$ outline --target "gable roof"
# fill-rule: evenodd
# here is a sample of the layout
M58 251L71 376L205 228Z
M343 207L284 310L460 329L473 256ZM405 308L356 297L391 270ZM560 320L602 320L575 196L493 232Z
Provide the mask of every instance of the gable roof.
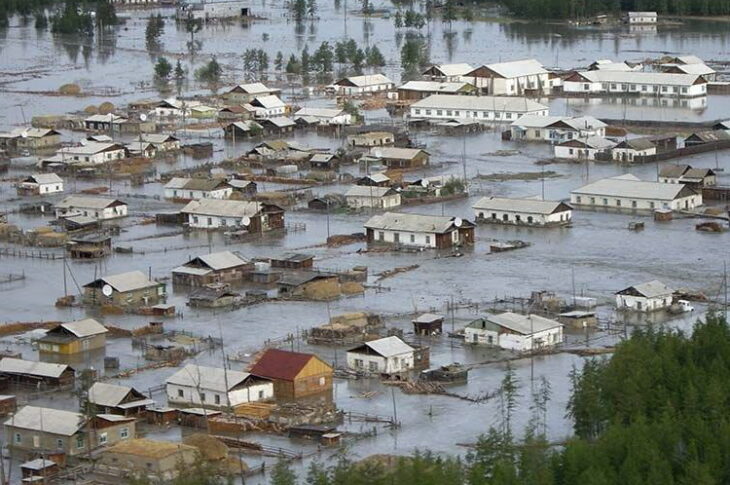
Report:
M634 138L625 140L619 143L615 148L629 148L635 150L647 150L656 147L656 144L649 138Z
M147 399L132 387L111 384L103 382L96 382L88 389L88 398L91 403L99 406L112 407L118 407L127 396L131 393L138 395L139 399L134 403L143 403L149 401L150 405L153 401Z
M610 139L598 136L592 136L585 138L574 138L571 140L567 140L557 145L558 146L575 146L602 150L615 147L618 144Z
M647 298L651 298L670 295L674 294L674 290L670 288L659 280L653 280L648 282L632 286L618 292L616 294L624 294L633 290Z
M487 316L486 320L500 327L505 328L522 335L530 335L558 327L564 326L556 321L533 314L527 315L522 315L511 312L506 312L500 314Z
M671 201L681 196L690 195L695 192L683 184L670 184L645 181L623 177L612 177L601 179L572 191L571 194L580 194L600 196L621 197L640 199L653 199L665 201Z
M358 185L354 185L345 193L345 197L356 197L381 198L390 195L396 195L398 192L389 187L368 186Z
M241 218L254 216L260 212L262 208L262 204L257 202L230 200L204 199L190 201L180 212L184 214L199 214L223 217L234 217Z
M165 383L187 387L200 387L200 388L224 393L233 389L248 379L252 375L249 373L213 367L200 366L193 364L188 364L167 379Z
M659 174L660 177L671 178L678 178L685 174L685 173L692 167L686 164L680 165L670 165L663 167Z
M59 378L67 370L73 370L68 365L33 361L8 357L0 359L0 373L33 375L42 377Z
M333 118L345 114L344 110L337 108L323 108L305 107L298 110L295 114L296 117L303 116L328 119Z
M24 182L34 182L40 185L47 184L52 184L63 183L63 179L55 173L40 173L38 174L33 174L24 179Z
M163 188L170 189L197 190L206 192L216 190L228 188L228 185L225 180L204 178L189 178L173 177Z
M292 381L312 359L317 359L329 366L317 356L313 354L286 351L272 348L267 350L256 362L251 368L250 372L255 375L272 379Z
M431 75L430 72L439 72L443 76L450 77L459 76L463 76L467 74L475 68L469 64L465 63L453 63L451 64L445 64L433 65L423 72L423 75Z
M353 352L366 346L376 353L386 358L414 352L414 348L404 342L396 336L391 336L367 342L347 352Z
M427 153L425 150L414 148L386 147L372 147L369 152L370 156L378 158L386 159L411 160L422 153Z
M152 440L144 438L139 438L135 439L131 439L118 442L104 450L105 454L111 453L127 455L150 459L150 458L159 460L186 451L196 455L199 453L198 448L189 445L164 441Z
M147 278L147 276L142 272L138 270L119 274L104 276L84 285L84 287L89 287L93 285L98 286L102 283L108 284L109 285L120 293L156 286L160 284Z
M235 86L227 92L232 93L240 92L253 95L281 92L279 89L273 89L269 88L261 82L257 82L253 83L241 84Z
M260 107L265 109L269 109L280 108L287 106L277 95L267 95L265 96L260 96L253 99L250 103L251 105Z
M700 76L691 74L661 73L637 71L626 72L622 71L598 70L593 71L580 71L569 77L566 81L574 81L574 76L579 76L592 83L618 83L649 84L679 86L691 86L697 83L706 83L707 81Z
M457 96L446 94L433 94L412 104L410 108L428 109L482 110L524 113L549 110L547 106L530 99L522 97L506 96Z
M27 405L24 406L11 417L4 422L4 425L18 428L65 436L72 436L85 424L86 420L82 414L64 410Z
M465 82L448 82L426 81L409 81L398 87L398 90L424 92L455 93L457 93L465 89L468 91L475 89L473 85Z
M108 331L105 327L93 318L84 319L61 324L56 327L57 328L61 327L68 331L77 337L82 338L107 333ZM53 332L53 329L49 330Z
M213 270L222 270L239 266L249 262L238 254L230 251L220 251L222 252L211 253L206 255L202 255L195 258Z
M483 67L506 79L532 75L547 74L548 72L539 61L532 59L510 61L490 64L477 68L465 75L468 77L477 77L476 72Z
M370 75L351 76L344 78L340 80L335 83L337 85L346 85L351 84L356 87L364 87L373 85L388 84L393 84L393 82L386 76L382 74L374 74Z
M424 215L407 213L385 212L387 213L372 216L364 225L365 228L389 230L389 229L407 232L412 232L433 233L440 234L449 232L457 229L455 222L458 217ZM462 219L462 227L474 226L471 222Z
M72 208L77 207L91 209L102 209L113 206L126 205L126 203L116 199L101 197L79 196L73 195L65 198L55 206L58 208Z
M536 214L547 215L570 210L573 209L567 204L560 201L548 201L536 199L523 198L484 197L474 204L473 208L478 210L483 209Z

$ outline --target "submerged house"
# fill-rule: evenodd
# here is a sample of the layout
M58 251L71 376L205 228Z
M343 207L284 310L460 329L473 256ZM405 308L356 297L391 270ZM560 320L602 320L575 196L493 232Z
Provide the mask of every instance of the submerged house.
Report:
M234 408L238 405L252 402L268 400L274 398L274 386L271 380L248 373L226 369L200 366L189 363L166 380L166 392L169 405L196 407L202 407L208 409L215 409Z
M556 321L533 314L527 315L522 315L510 312L500 314L490 315L472 322L464 330L466 343L492 345L510 350L521 351L529 351L552 347L563 342L563 324Z
M659 180L661 183L680 184L684 184L694 188L714 186L717 182L717 178L716 174L712 169L704 168L693 168L688 165L671 165L663 168L659 174Z
M111 384L103 382L96 382L88 389L88 400L97 412L126 416L136 416L144 413L147 407L155 404L153 400L149 398L134 388L126 386Z
M83 286L84 290L84 303L97 306L110 305L129 308L154 305L164 302L167 296L165 283L151 280L141 271L131 271L131 272L101 277Z
M223 98L229 102L241 104L250 102L253 99L260 96L277 95L281 93L281 89L269 88L261 82L256 82L254 83L240 84L235 86L225 93L223 94Z
M76 216L82 216L91 218L97 221L109 220L128 216L128 207L126 203L116 199L102 197L80 196L73 195L66 198L54 206L56 218Z
M56 173L42 173L40 174L33 174L21 180L17 186L17 191L18 195L45 195L55 193L59 193L64 191L64 184L62 179Z
M374 74L368 75L352 76L341 79L337 81L333 84L336 94L354 96L366 94L375 93L392 90L395 84L389 78L382 74Z
M60 324L50 330L42 337L37 340L39 351L41 353L64 355L71 355L106 347L106 335L108 330L96 320L91 318Z
M380 244L409 247L443 249L447 249L456 246L474 244L475 223L457 217L424 215L405 213L388 212L381 215L374 215L364 225L366 232L368 244Z
M187 217L187 223L190 228L201 229L217 229L221 228L244 229L251 233L259 233L284 228L284 210L276 205L257 202L231 200L202 199L190 201L180 212Z
M534 226L559 226L569 224L572 220L572 206L560 201L547 201L531 198L517 198L483 197L473 207L477 222Z
M419 168L429 164L430 154L423 149L413 148L385 147L370 148L369 156L380 162L389 169L406 169Z
M640 312L650 312L663 309L667 309L672 305L673 301L674 290L657 280L654 280L649 282L628 287L616 293L616 306L618 310L630 310Z
M178 200L211 199L225 199L229 198L233 191L233 187L228 184L225 180L218 179L196 178L186 178L174 177L164 187L165 198L169 199Z
M249 371L253 374L270 379L274 382L274 395L277 400L294 400L305 397L327 393L331 395L333 387L333 378L334 370L332 366L314 354L294 352L271 348L265 351L253 365Z
M429 68L422 72L422 75L426 80L447 82L462 81L465 76L475 69L472 65L465 63L454 63L452 64L443 64L430 66Z
M375 374L396 374L412 370L416 367L415 356L416 350L396 336L391 336L363 343L347 351L347 365L349 369L357 371Z
M464 80L469 81L481 90L483 94L515 96L530 93L550 93L549 73L540 62L534 59L528 59L484 65L472 70L464 76Z
M229 251L224 251L205 255L197 256L186 263L172 270L173 285L199 287L211 284L240 282L244 280L247 274L254 270L254 264L237 253Z
M0 377L18 385L38 389L62 387L72 387L75 380L75 370L69 366L64 364L50 363L33 361L9 357L5 357L0 360Z
M354 185L345 193L345 197L348 207L355 209L372 208L379 209L390 209L401 205L401 195L399 191L389 187L379 187Z
M575 117L526 115L510 124L510 132L512 140L538 141L556 143L574 139L585 139L591 137L604 137L607 124L591 116Z
M503 122L510 123L526 115L548 116L549 109L547 106L530 99L522 97L496 96L459 96L436 94L413 103L410 107L409 115L412 119L435 120L468 120L482 122Z
M139 438L128 440L118 443L104 450L95 465L101 473L116 475L143 477L144 479L165 481L174 480L189 467L193 466L200 456L198 448L185 444Z

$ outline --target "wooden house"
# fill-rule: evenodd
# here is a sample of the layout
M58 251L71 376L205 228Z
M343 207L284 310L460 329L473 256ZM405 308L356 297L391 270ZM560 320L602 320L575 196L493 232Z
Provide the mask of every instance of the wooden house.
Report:
M88 401L94 407L96 412L107 414L112 414L124 416L134 416L144 414L147 407L153 405L154 401L132 387L117 385L101 382L96 382L88 389Z
M414 357L415 349L395 336L390 336L364 343L347 351L347 366L352 370L374 374L397 374L415 369L415 361Z
M62 323L51 329L42 337L37 339L38 347L40 354L73 355L97 349L105 348L107 329L97 321L91 318L66 323Z
M39 389L63 387L64 388L73 386L75 379L75 373L74 369L67 365L61 364L31 361L18 358L7 357L0 359L0 378L5 378L11 383L30 388Z
M258 202L231 200L202 199L190 201L181 211L187 218L188 227L196 229L235 229L244 230L250 233L257 233L284 228L284 210L276 205Z
M210 284L240 282L254 269L254 263L229 250L196 257L181 266L173 269L172 273L174 285L198 287Z
M115 476L130 475L164 481L174 480L187 467L192 466L200 455L198 448L180 443L153 440L140 438L118 443L108 448L100 455L97 467L99 472Z
M616 293L616 307L620 310L627 310L639 312L650 312L663 309L667 309L672 305L673 301L674 290L658 280L654 280L649 282L628 287Z
M277 400L295 400L302 397L321 394L327 392L332 394L334 368L329 364L313 354L293 352L271 348L266 350L251 368L250 373L273 380L274 386L274 395Z
M434 335L439 335L442 333L442 329L444 318L443 316L430 313L425 313L420 315L412 321L415 334L427 336Z
M275 258L270 259L271 268L278 268L294 270L298 270L309 269L313 267L314 256L310 254L295 253L297 254L290 254Z
M368 245L384 245L441 249L446 249L461 245L473 245L474 239L475 223L456 217L425 215L406 213L385 212L387 213L372 216L365 224Z
M135 307L156 305L166 300L166 290L165 283L151 280L141 271L132 271L125 273L101 277L84 285L84 300L86 304L99 306L110 305L121 307Z
M414 148L380 147L375 148L371 148L369 156L383 163L389 169L409 169L422 167L428 165L430 156L425 150Z

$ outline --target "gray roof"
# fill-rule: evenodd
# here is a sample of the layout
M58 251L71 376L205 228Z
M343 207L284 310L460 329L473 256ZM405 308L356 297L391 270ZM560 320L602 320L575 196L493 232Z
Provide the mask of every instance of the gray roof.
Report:
M110 198L102 197L80 196L74 196L76 195L67 197L57 204L56 205L57 208L74 208L97 209L103 209L115 205L126 205L125 203L119 200Z
M99 406L112 407L118 407L128 394L133 391L132 387L118 385L101 382L95 382L89 389L88 394L88 398L91 403ZM130 404L143 404L148 401L152 402L151 400L143 399L130 402Z
M345 193L345 197L358 197L379 198L384 197L388 195L396 195L397 193L395 190L389 187L378 187L354 185Z
M153 144L160 144L172 141L179 141L178 138L168 134L148 134L141 134L142 141L147 142Z
M420 323L429 323L444 319L444 316L431 313L425 313L418 316L418 317L413 320L413 322Z
M392 230L408 232L433 233L439 234L448 232L455 228L455 223L456 217L425 215L406 213L386 212L386 213L372 216L364 225L367 228L386 230Z
M246 380L251 374L243 372L213 367L200 366L193 364L188 364L167 379L165 383L187 387L194 387L219 392L225 392L229 391Z
M575 194L643 199L649 199L666 201L670 201L679 197L681 192L686 186L683 184L672 184L644 181L622 177L613 177L599 180L574 190L571 193Z
M531 75L544 74L548 73L540 62L534 59L528 59L526 60L510 61L486 65L485 67L505 78L513 78Z
M173 177L165 186L166 189L182 189L187 190L210 191L228 188L228 185L225 180L204 178L187 178Z
M585 138L574 138L574 139L565 141L559 144L559 146L570 146L576 144L578 144L585 147L602 150L615 147L617 143L607 138L602 137L598 136L592 136Z
M637 71L626 72L622 71L582 71L577 73L579 75L591 82L598 83L619 83L657 85L686 86L692 86L701 76L690 74L660 73Z
M439 94L435 94L411 104L411 108L428 109L482 110L486 110L506 112L526 113L538 111L548 110L547 106L527 98L519 97L495 96L459 96Z
M213 270L221 270L236 267L248 263L248 261L240 256L240 255L230 251L222 251L220 252L212 253L205 255L197 256L202 262Z
M651 298L672 295L675 291L656 279L649 282L644 283L627 288L617 293L624 292L633 288L635 290L647 298Z
M199 214L211 216L228 217L236 217L238 218L256 216L260 211L263 205L257 202L229 200L203 199L190 201L181 211L181 213L188 214Z
M75 155L93 155L99 153L115 150L120 150L124 148L121 144L116 143L87 141L85 145L81 145L77 146L60 148L57 153L58 155L67 154L68 156Z
M371 180L376 183L387 182L391 180L384 172L380 172L372 174L366 176L365 178L367 178Z
M358 87L364 87L373 85L388 84L392 84L392 81L386 76L382 74L374 74L370 75L352 76L343 79L334 84L338 84L343 81L348 81L354 85Z
M275 89L271 89L259 82L254 82L256 83L240 84L232 88L229 92L233 92L239 90L244 92L248 94L254 94L252 95L268 93L277 92L281 90Z
M342 109L336 108L321 108L305 107L298 110L295 114L295 116L305 116L319 118L323 118L327 119L336 117L346 113Z
M251 101L252 104L256 103L265 109L269 109L285 107L287 105L276 95L267 95L263 96L260 96Z
M64 328L76 336L81 338L106 333L109 331L101 324L93 318L84 319L61 324L59 326Z
M444 76L463 76L472 71L475 68L471 65L466 63L454 63L450 64L444 64L436 65L432 66L424 72L424 74L433 69L440 71Z
M321 163L326 163L332 160L335 156L334 154L328 153L316 153L310 158L310 162Z
M411 160L425 150L415 148L383 147L382 147L372 147L370 150L370 156L386 159Z
M283 128L296 125L296 122L292 119L287 117L281 116L276 117L272 117L261 121L262 122L267 122L273 124L279 128Z
M537 214L547 215L559 212L571 210L571 207L560 201L548 201L536 199L521 198L483 197L473 205L473 209L493 210Z
M715 70L704 64L678 64L674 65L663 65L663 67L670 69L676 69L686 74L699 75L708 75L717 73Z
M72 436L83 426L86 420L82 414L70 411L26 405L4 422L4 425L18 428L65 436Z
M465 82L448 82L426 81L410 81L398 87L398 90L404 90L422 92L456 93L458 92L466 87L474 86Z
M656 144L649 138L645 138L634 138L625 140L618 144L615 148L628 148L636 150L647 150L656 147Z
M150 287L160 285L157 282L149 280L147 276L141 271L133 271L115 275L105 276L95 281L100 281L109 285L119 292L123 293L126 292ZM95 282L93 282L84 286L88 286Z
M486 320L500 327L505 328L523 335L529 335L558 327L564 326L559 322L536 315L522 315L510 312L506 312L501 314L487 316Z
M700 58L694 55L680 55L675 58L677 62L678 63L687 65L688 64L704 64L704 61Z
M380 355L386 358L412 353L415 350L396 336L391 336L363 343L363 345L368 347Z
M237 121L230 124L229 126L233 125L243 132L247 132L253 129L258 128L263 128L260 124L254 121L250 120L244 120L242 121ZM288 118L280 117L276 117L277 120L281 119L286 120L290 120ZM273 122L274 118L268 120Z
M42 173L38 174L32 174L25 180L34 182L38 184L49 184L62 183L63 181L60 176L54 173Z
M59 378L66 370L71 368L68 365L33 361L8 357L0 359L0 373L20 374L33 375L44 377Z

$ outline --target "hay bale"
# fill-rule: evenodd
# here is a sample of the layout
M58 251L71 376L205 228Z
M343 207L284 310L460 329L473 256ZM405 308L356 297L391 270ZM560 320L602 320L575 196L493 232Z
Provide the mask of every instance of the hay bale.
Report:
M365 292L365 288L360 283L356 282L346 282L341 284L341 289L342 293L346 295L350 295L361 294Z
M201 433L196 433L183 438L183 443L197 448L205 461L222 461L227 459L229 450L227 445L221 441L209 435Z
M78 84L68 83L70 84L65 84L61 86L58 90L60 94L65 95L79 95L81 92L81 88Z
M99 114L106 115L112 113L115 109L115 105L110 102L103 102L103 103L99 105L98 110Z
M91 115L97 114L99 111L97 107L93 105L90 105L84 108L84 113Z

